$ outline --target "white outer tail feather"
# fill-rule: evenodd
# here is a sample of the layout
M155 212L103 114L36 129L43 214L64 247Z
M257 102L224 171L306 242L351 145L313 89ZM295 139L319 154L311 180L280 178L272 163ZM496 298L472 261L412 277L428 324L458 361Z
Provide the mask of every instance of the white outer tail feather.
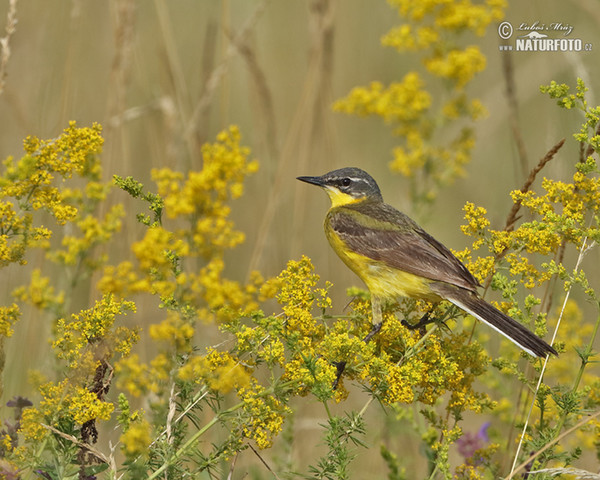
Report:
M532 356L537 357L538 355L530 349L517 342L516 340L500 329L472 310L470 309L458 300L451 298L446 299L462 310L468 313L479 320L486 324L501 334L520 348Z

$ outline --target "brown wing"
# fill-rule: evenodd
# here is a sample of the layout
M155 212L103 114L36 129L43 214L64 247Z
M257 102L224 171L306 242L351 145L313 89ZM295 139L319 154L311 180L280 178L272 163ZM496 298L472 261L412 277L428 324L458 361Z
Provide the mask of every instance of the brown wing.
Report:
M463 264L443 245L432 237L407 216L387 204L366 202L332 209L327 220L330 226L348 248L355 252L403 271L436 281L440 281L475 291L479 284Z

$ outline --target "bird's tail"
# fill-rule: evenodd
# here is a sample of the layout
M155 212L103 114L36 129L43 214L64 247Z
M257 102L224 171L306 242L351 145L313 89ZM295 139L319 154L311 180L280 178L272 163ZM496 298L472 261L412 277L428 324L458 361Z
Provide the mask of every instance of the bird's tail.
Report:
M454 288L450 291L444 291L444 298L471 315L492 327L532 356L544 357L549 353L558 355L555 349L543 340L538 337L517 321L503 313L473 293L462 289Z

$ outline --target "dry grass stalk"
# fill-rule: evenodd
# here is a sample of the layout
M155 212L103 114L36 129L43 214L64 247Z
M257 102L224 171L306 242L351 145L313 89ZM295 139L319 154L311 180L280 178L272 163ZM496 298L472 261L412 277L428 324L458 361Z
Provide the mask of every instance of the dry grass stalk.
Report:
M230 61L235 55L239 48L236 45L244 44L249 33L251 31L266 8L269 2L268 0L264 0L256 8L242 26L233 40L228 47L222 60L214 69L205 83L203 92L196 104L184 130L184 137L188 143L193 142L195 133L198 129L200 120L205 117L205 112L210 106L217 89L221 84L225 75L228 70L228 65Z
M565 143L565 139L561 139L557 144L553 146L531 171L524 185L520 190L523 193L528 192L537 175L544 167L556 154ZM522 204L518 200L513 206L507 218L504 229L511 232L515 223L518 219L518 213Z
M502 60L504 77L506 88L506 95L508 103L508 118L511 130L516 143L519 159L522 175L524 178L527 174L528 159L524 140L521 134L518 121L518 104L516 96L516 85L514 79L514 72L512 58L512 52L506 51L501 55Z
M259 63L253 48L249 44L249 42L241 43L237 37L231 37L232 44L237 48L240 54L245 61L249 71L255 93L252 97L255 102L257 108L252 110L257 112L258 120L257 124L262 133L263 141L268 157L269 163L274 162L278 159L278 142L277 127L273 105L273 100L266 76Z
M9 4L7 14L7 20L5 29L6 35L0 39L0 95L4 91L7 73L7 68L11 53L10 44L10 39L16 30L17 20L16 11L17 0L9 0Z
M314 151L320 140L325 142L332 137L329 131L329 124L325 119L331 103L331 90L334 20L334 2L330 0L315 0L310 4L311 22L311 46L309 56L309 64L302 91L298 100L298 106L286 135L275 175L274 184L270 192L261 224L258 229L258 237L252 254L249 271L257 269L267 245L267 238L272 235L270 228L277 208L279 208L283 187L289 180L291 170L307 171L308 158L315 158ZM296 252L302 235L293 231L287 254ZM296 202L293 218L299 218L306 203L301 199ZM324 158L333 158L333 154L327 154ZM297 221L293 223L300 228L301 222Z

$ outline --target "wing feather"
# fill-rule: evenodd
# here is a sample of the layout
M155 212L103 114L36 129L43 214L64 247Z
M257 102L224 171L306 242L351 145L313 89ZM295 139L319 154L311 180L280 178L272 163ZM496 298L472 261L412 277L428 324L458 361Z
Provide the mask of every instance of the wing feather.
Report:
M350 250L400 270L429 279L442 282L475 291L479 284L463 264L442 244L427 233L410 218L387 204L367 202L335 208L331 210L327 220L331 228Z

